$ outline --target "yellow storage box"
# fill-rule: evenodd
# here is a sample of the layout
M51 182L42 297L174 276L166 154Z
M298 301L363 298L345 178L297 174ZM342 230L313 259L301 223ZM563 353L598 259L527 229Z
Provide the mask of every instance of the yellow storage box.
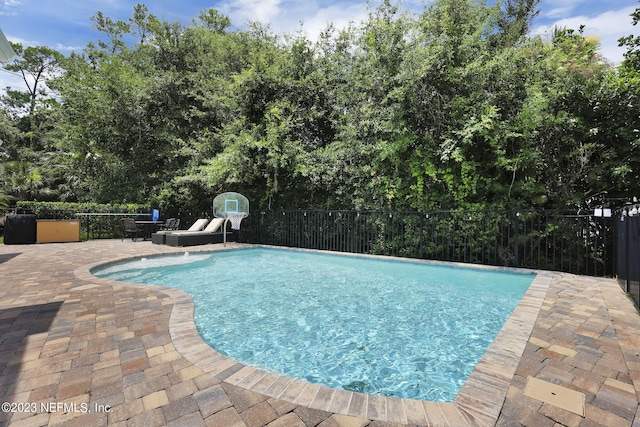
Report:
M80 241L80 220L36 220L36 243L57 242L73 242Z

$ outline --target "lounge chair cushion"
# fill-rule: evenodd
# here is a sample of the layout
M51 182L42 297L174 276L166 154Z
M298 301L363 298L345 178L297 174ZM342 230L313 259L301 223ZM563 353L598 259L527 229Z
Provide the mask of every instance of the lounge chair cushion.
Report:
M201 231L209 221L209 220L205 218L201 218L194 222L194 224L186 231Z
M225 220L222 218L214 218L204 229L203 231L208 232L216 232L221 227Z

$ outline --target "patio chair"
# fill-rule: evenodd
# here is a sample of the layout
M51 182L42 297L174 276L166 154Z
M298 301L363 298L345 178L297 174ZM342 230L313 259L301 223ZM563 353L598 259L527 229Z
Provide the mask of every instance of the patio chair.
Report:
M123 236L121 240L124 240L124 237L131 236L133 242L140 236L143 231L142 229L138 227L133 218L122 218L121 221L123 229Z
M161 232L163 230L173 230L177 229L175 227L176 218L168 218L165 222L160 228Z

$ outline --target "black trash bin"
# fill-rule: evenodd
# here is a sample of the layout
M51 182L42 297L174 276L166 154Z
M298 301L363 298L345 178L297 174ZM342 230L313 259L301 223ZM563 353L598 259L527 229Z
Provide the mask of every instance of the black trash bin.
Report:
M36 243L36 215L30 214L9 214L6 218L4 229L4 244L32 244Z

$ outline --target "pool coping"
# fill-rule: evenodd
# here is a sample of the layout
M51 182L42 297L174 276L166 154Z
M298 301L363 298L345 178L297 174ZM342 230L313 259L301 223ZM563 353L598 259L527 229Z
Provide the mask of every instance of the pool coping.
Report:
M438 402L379 396L331 388L280 375L251 367L223 355L204 342L197 330L194 320L194 303L190 296L183 291L157 285L146 285L99 278L90 273L93 268L125 260L159 256L188 252L193 253L261 247L291 250L299 249L259 245L240 245L233 248L179 248L162 254L152 253L118 257L81 266L75 269L74 274L80 280L91 283L75 289L104 285L119 286L131 286L161 292L169 296L173 303L169 324L169 332L175 348L182 356L198 367L226 383L298 405L344 415L400 424L429 425L466 425L491 426L495 425L502 409L511 382L531 334L551 282L558 273L554 272L444 262L336 252L320 251L315 252L406 261L500 271L510 271L536 275L526 292L459 392L453 402Z

